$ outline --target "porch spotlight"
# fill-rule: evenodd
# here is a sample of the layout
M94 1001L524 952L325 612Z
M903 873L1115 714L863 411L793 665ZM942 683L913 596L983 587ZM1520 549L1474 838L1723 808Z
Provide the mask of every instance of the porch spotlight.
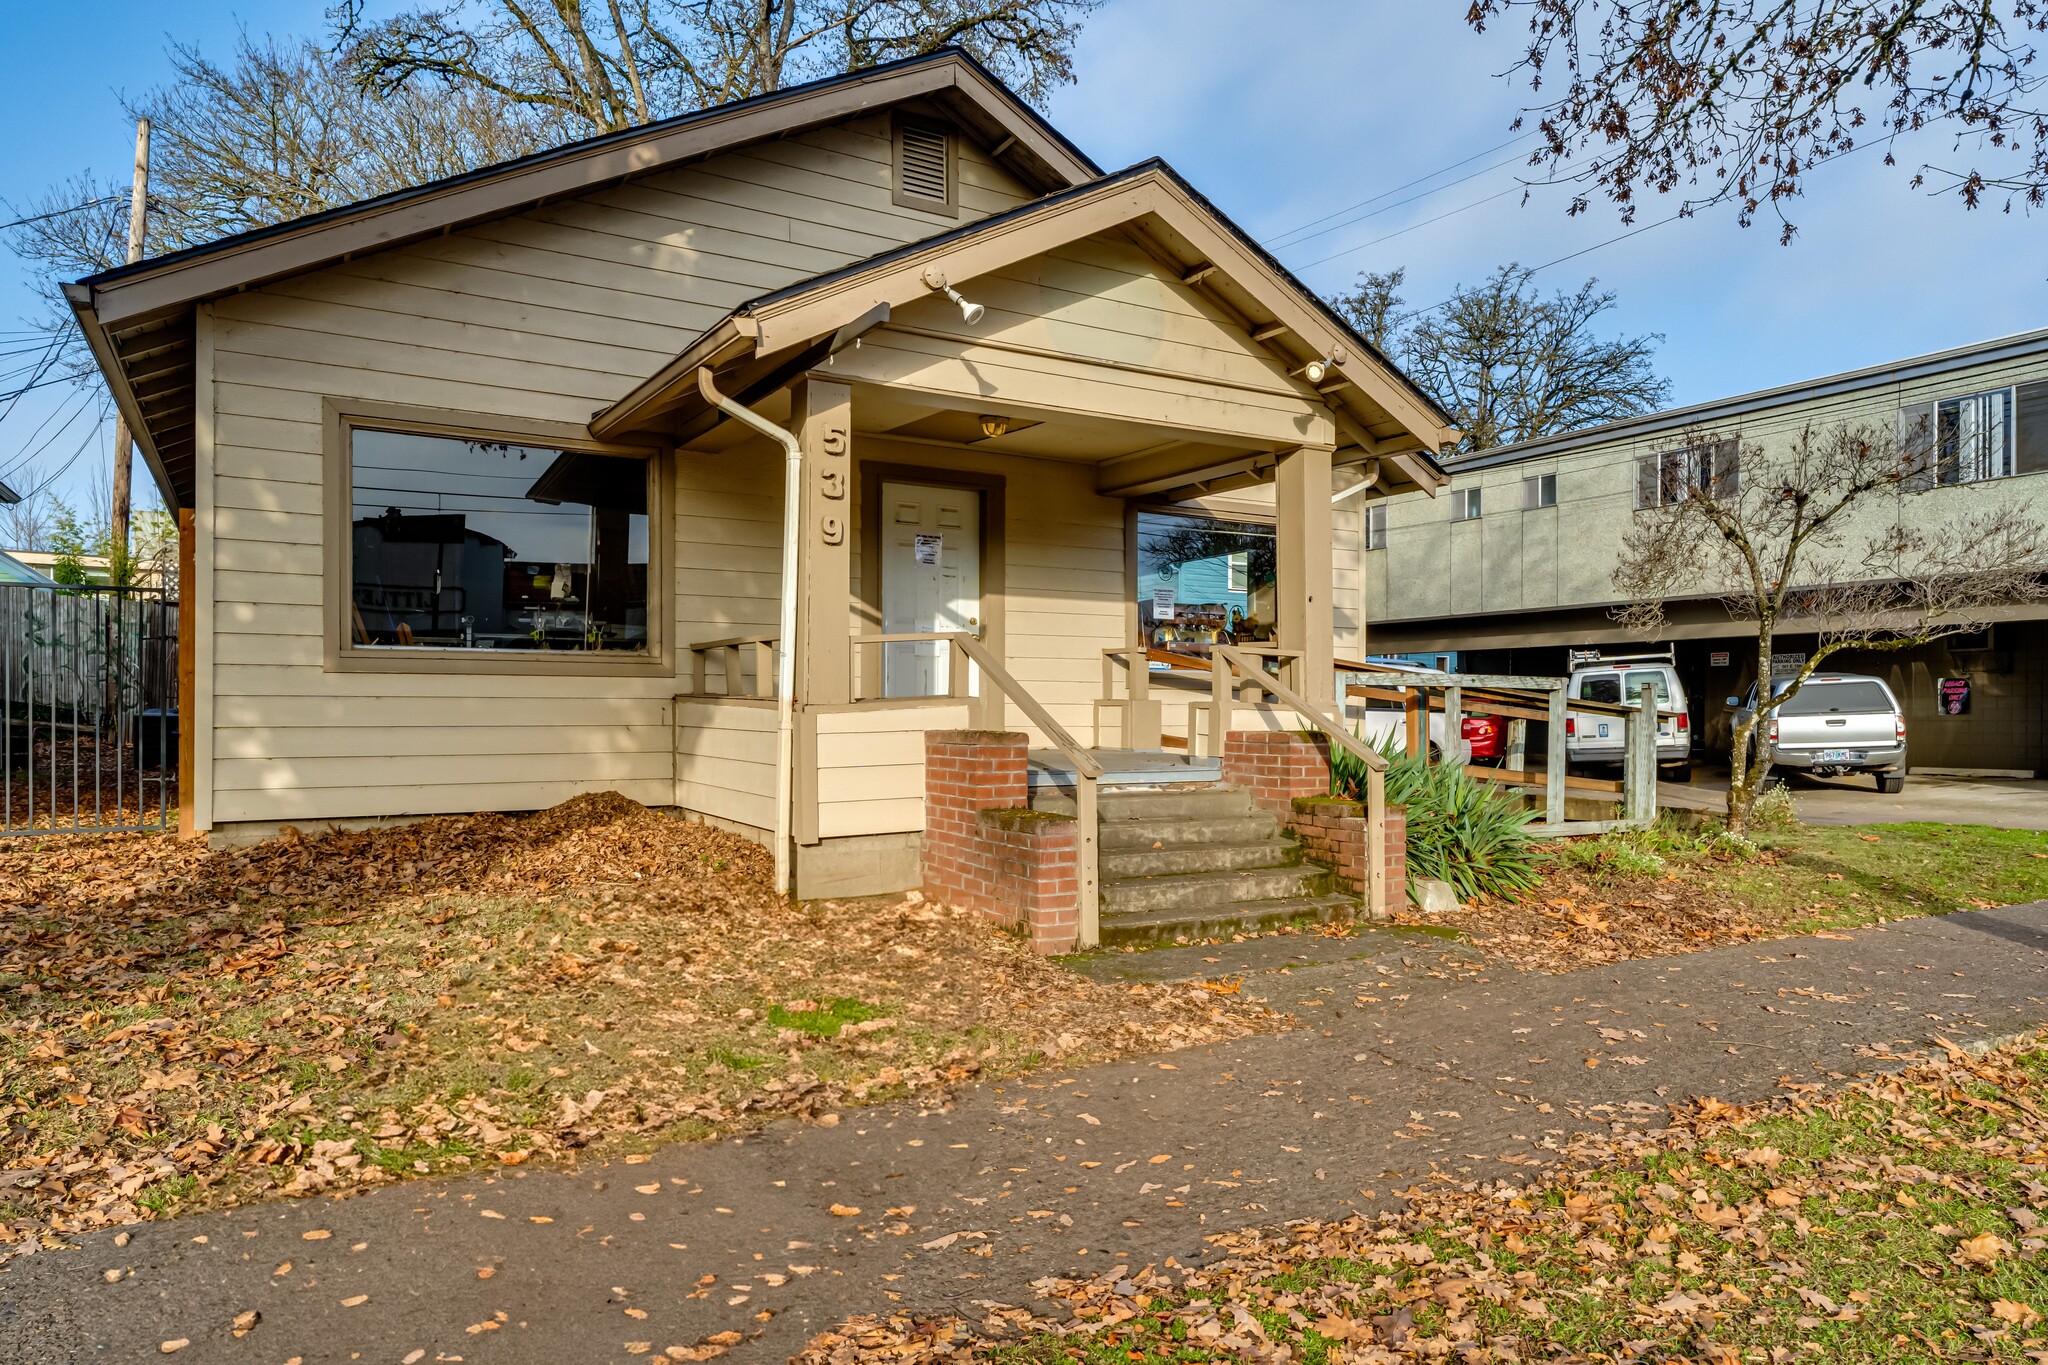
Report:
M933 268L925 270L923 278L929 288L944 295L960 308L965 323L970 326L977 325L986 312L984 306L967 300L949 284L943 272Z
M1312 386L1319 386L1330 372L1344 364L1347 358L1345 350L1341 347L1334 350L1328 357L1313 359L1304 366L1300 372Z

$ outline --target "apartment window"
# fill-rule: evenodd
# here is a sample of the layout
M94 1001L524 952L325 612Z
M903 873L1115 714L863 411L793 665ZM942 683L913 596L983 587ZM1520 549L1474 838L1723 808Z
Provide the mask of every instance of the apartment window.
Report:
M1384 549L1387 544L1387 507L1384 501L1368 505L1365 510L1365 548L1369 550Z
M1556 506L1557 501L1557 477L1555 473L1548 473L1523 478L1523 508L1529 510Z
M1913 471L1906 485L1910 491L2008 477L2015 473L2014 390L2006 388L1905 406L1900 412L1900 438Z
M2021 474L2048 472L2048 379L2018 386L2016 390L2017 427L2015 440L2016 470Z
M1451 504L1453 521L1466 521L1479 519L1482 514L1482 489L1476 488L1453 489Z
M556 448L522 441L349 426L348 616L341 629L356 650L641 653L649 649L649 503L654 461L645 457Z
M895 179L893 199L897 205L952 215L957 213L955 137L945 126L905 119L896 123L894 137L894 163Z
M1714 497L1730 497L1740 491L1740 444L1738 438L1727 438L1637 457L1635 466L1634 507L1639 510L1674 504L1701 493Z

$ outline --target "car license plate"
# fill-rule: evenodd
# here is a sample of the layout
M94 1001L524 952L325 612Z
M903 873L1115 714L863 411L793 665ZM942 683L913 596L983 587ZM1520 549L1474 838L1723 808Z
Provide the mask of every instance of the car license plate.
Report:
M1829 749L1821 751L1819 760L1825 763L1848 762L1862 762L1866 756L1863 751L1853 751L1841 749Z
M1609 724L1605 722L1600 722L1597 726L1597 737L1604 739L1608 737L1610 732Z

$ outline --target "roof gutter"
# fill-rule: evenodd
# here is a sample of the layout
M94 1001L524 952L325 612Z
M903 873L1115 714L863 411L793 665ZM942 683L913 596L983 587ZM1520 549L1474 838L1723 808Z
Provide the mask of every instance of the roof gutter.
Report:
M803 521L803 450L797 435L761 416L717 389L713 369L706 363L694 372L698 393L707 404L782 447L785 459L784 507L775 690L778 715L774 836L775 889L786 896L792 892L791 849L795 699L795 659L799 625L799 547ZM859 341L862 335L885 322L890 312L885 304L838 330L824 350L824 359Z

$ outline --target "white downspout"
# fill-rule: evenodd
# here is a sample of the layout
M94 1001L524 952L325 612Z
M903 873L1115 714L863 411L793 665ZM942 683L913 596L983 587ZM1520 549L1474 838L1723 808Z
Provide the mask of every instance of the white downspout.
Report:
M798 619L798 540L802 526L802 448L797 437L716 390L710 367L700 367L696 374L699 393L707 403L744 425L781 445L785 452L785 498L775 691L778 710L775 813L773 835L776 890L786 895L792 891L790 861L790 817L793 783L794 679Z

